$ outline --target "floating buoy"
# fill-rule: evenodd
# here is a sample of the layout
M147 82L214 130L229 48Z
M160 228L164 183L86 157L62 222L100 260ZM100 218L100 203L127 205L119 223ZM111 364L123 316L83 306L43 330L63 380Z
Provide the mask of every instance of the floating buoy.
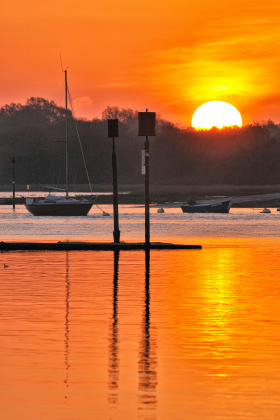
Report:
M260 213L271 213L271 210L266 208Z
M109 213L105 212L103 212L103 217L108 217L111 215Z
M159 208L157 211L157 213L164 213L164 209L163 208Z
M280 211L280 207L276 209L278 210L276 211Z

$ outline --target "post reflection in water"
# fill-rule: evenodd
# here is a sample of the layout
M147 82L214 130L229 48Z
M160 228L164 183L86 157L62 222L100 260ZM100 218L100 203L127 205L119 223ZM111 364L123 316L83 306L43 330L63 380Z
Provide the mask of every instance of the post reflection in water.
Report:
M157 365L156 348L156 341L154 336L155 330L151 325L150 302L150 249L145 249L145 302L142 329L142 341L140 342L139 361L138 366L139 382L138 386L139 396L139 409L156 409L157 399L156 393L157 381L157 374L156 369Z
M109 366L108 370L109 376L109 391L108 402L112 404L118 404L118 393L119 371L119 349L118 326L118 281L119 259L119 251L114 251L114 267L113 290L113 313L111 329L111 335L109 349Z
M122 252L120 256L109 251L29 252L3 253L0 274L0 309L1 317L0 340L0 394L1 420L78 420L155 420L156 416L160 420L232 420L236 419L275 420L279 418L280 406L280 366L279 359L280 337L280 256L279 237L262 240L243 238L230 241L212 238L202 252L182 251L151 251L146 253L146 274L144 251ZM9 268L2 269L5 262Z
M68 387L69 367L69 298L70 292L69 271L69 259L68 250L66 253L66 297L65 301L66 305L65 320L65 366L66 372L64 381L66 385L66 392ZM67 391L65 397L65 402L67 402L67 397L68 399Z

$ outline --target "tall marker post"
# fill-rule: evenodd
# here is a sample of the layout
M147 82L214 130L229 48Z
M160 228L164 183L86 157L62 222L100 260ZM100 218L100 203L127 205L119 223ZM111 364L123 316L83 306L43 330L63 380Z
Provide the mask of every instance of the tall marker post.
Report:
M145 145L145 151L142 152L142 174L145 175L145 245L148 246L150 245L150 220L149 207L150 203L149 182L149 136L155 136L156 114L155 112L150 112L149 113L147 109L146 112L138 112L138 136L146 136Z
M14 165L16 162L15 158L13 157L11 162L13 166L12 173L13 171L13 211L15 208L15 170Z
M114 243L119 243L120 241L119 219L118 210L118 195L117 172L117 166L115 146L115 137L119 137L118 126L118 119L108 119L108 137L112 139L112 159L113 181L113 198L114 220L114 230L113 235Z

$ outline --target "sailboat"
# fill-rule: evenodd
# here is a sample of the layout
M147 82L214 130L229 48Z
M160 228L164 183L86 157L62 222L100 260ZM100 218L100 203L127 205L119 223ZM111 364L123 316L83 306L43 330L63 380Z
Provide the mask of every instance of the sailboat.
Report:
M67 85L67 70L65 70L65 102L66 118L65 116L66 124L66 186L65 191L66 195L64 197L51 193L51 190L58 188L49 187L49 195L44 198L26 198L25 206L28 211L35 216L87 216L87 215L95 201L95 197L93 196L89 198L77 199L69 196L69 186L68 163L68 130L67 107L68 90Z

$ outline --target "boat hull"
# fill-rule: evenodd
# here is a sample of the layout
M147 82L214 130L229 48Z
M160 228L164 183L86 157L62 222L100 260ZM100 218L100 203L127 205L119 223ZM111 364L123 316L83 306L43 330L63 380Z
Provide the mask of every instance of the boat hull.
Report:
M84 203L62 204L39 204L33 203L35 204L26 204L26 208L32 215L37 216L86 216L92 207L93 203Z
M188 204L181 206L183 213L229 213L229 212L231 205L232 199L227 199L229 200L225 200L213 203L203 204L198 204L192 205Z

